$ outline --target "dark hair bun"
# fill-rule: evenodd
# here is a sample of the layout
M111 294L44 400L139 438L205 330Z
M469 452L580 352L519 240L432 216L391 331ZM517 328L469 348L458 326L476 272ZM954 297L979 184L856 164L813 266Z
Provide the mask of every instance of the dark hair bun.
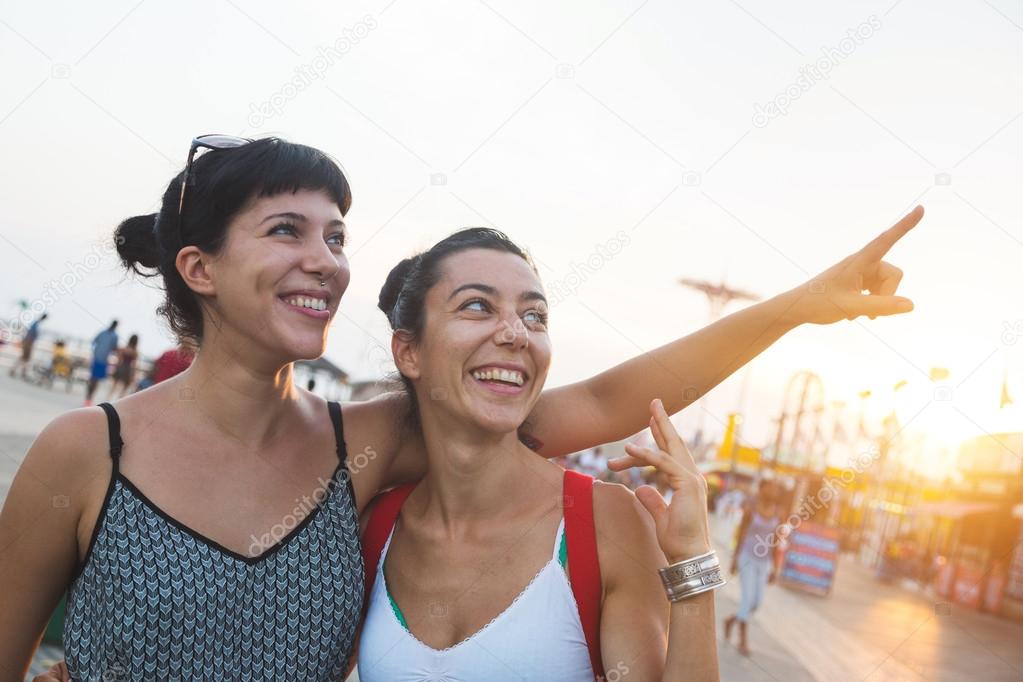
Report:
M406 280L413 268L422 257L417 255L402 260L391 270L380 292L378 300L378 307L389 319Z
M125 267L143 275L141 269L155 270L159 265L159 258L158 247L154 230L158 214L154 213L129 218L120 223L115 232L114 239L118 253Z

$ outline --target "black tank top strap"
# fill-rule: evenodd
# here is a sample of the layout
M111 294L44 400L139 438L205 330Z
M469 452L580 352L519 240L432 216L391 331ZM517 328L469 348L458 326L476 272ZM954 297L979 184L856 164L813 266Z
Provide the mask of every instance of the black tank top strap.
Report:
M358 510L352 474L347 459L347 447L344 436L343 422L341 404L335 401L328 401L328 407L335 434L337 456L339 457L338 475L344 480L354 509Z
M329 401L328 406L335 434L336 446L336 451L340 461L345 464L347 456L347 450L344 438L344 434L342 414L340 403L333 401Z
M78 564L72 577L72 584L76 582L89 561L98 538L115 490L115 485L119 475L119 459L123 446L123 442L120 435L120 419L115 409L109 402L104 402L97 405L104 410L107 420L109 439L109 449L112 465L110 480L104 498L94 525L92 534L84 556Z
M116 471L123 446L123 442L120 433L120 422L118 414L112 405L106 401L97 405L105 411L107 418L110 448L109 452L113 461L115 470Z

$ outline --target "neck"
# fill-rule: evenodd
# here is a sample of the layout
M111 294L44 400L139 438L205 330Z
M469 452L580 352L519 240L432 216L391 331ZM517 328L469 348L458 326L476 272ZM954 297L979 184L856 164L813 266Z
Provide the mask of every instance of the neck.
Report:
M463 535L467 529L494 522L520 508L534 497L528 491L544 491L545 484L535 485L541 479L538 467L549 466L521 443L516 432L496 434L424 415L421 418L428 459L428 472L417 488L416 514L421 518L433 518L442 525L446 535ZM552 503L561 488L550 494Z
M283 429L287 416L293 414L300 395L293 382L293 363L272 362L265 358L253 358L251 353L240 352L244 344L227 344L222 336L218 335L205 339L190 368L174 379L179 399L190 401L202 420L209 422L222 434L238 442L254 447L273 441Z

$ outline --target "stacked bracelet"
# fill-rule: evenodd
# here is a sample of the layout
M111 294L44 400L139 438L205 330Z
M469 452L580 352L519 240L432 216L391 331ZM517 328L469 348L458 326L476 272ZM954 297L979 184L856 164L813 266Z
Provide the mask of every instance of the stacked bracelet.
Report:
M714 551L710 551L704 554L658 569L668 597L670 601L675 602L721 587L726 583L721 573L719 559Z

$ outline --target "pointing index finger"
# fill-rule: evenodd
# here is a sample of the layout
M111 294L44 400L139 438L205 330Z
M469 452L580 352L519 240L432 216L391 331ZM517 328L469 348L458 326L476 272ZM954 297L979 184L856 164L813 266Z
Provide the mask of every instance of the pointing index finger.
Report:
M864 262L878 261L888 252L895 243L920 222L924 214L924 208L919 205L895 224L875 238L862 249L857 256L857 261Z

